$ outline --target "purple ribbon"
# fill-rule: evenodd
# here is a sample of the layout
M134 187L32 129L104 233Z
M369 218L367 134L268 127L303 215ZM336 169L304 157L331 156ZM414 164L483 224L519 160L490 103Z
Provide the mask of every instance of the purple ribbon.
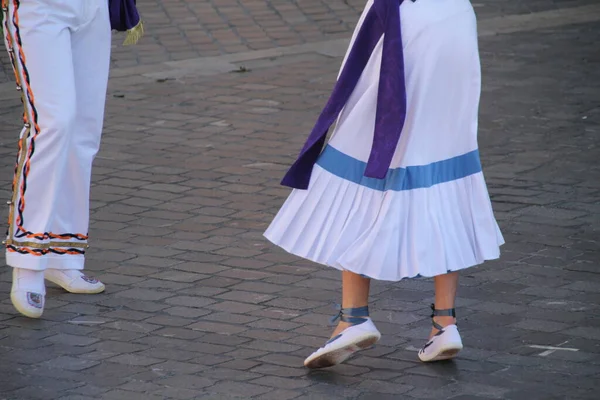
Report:
M137 26L140 21L140 16L136 7L136 0L109 0L109 8L111 27L114 30L124 32L122 31L127 31Z
M323 148L328 131L339 115L355 88L378 42L384 34L383 49L377 100L377 104L373 143L365 172L366 177L383 179L387 174L399 140L406 117L406 95L402 39L400 25L400 5L403 0L376 0L368 12L352 47L349 55L331 95L316 123L299 156L283 178L281 185L299 189L308 189L312 170Z

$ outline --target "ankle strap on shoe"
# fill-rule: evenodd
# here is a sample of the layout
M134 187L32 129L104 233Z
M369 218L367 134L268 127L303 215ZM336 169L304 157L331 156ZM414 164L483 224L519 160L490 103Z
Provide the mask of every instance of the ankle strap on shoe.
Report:
M432 322L433 326L437 329L441 331L445 328L438 324L432 319L436 316L451 316L455 318L456 318L456 315L455 308L441 310L435 309L435 304L431 304L432 314L431 313Z
M344 322L348 323L352 325L357 325L362 323L366 321L367 317L369 317L369 310L368 306L361 307L355 308L343 308L339 305L337 305L338 313L333 317L329 320L333 325L338 319Z

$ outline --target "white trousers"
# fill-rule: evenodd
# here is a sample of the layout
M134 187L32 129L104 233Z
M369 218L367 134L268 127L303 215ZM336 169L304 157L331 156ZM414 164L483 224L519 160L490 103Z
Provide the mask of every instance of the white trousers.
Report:
M9 266L34 270L55 269L84 269L84 252L88 246L89 198L92 162L99 149L102 129L110 59L111 35L107 0L1 0L4 16L4 39L13 64L18 89L22 94L24 127L20 135L10 207L8 236L6 242L6 259Z

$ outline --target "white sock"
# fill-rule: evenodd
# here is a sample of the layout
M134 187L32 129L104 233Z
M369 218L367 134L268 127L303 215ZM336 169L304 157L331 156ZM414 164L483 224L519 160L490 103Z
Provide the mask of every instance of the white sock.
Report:
M45 294L44 271L32 270L21 268L14 268L14 274L13 279L19 282L12 282L17 283L20 289L24 289L28 291L41 294Z

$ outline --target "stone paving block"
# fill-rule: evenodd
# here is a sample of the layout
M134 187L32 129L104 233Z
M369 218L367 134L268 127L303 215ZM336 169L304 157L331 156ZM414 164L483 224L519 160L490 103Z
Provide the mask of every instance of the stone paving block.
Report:
M208 309L212 309L218 311L243 314L249 313L263 308L260 306L232 301L224 301L219 303L218 303L207 306Z
M540 395L540 393L533 390L517 390L509 393L505 396L506 399L515 400L525 400L534 398ZM554 396L548 393L544 393L544 398L550 400L556 400L563 399L565 396L556 395ZM574 396L570 398L575 398Z
M33 339L19 339L11 336L7 336L6 338L0 340L0 346L5 346L13 348L22 349L39 349L51 345L49 342L45 342L41 340Z
M9 393L11 399L20 399L35 400L39 399L58 398L60 391L59 389L49 389L42 387L30 387L24 388Z
M432 398L429 396L451 396L448 398L454 398L454 396L465 396L468 398L476 398L477 396L485 398L489 398L502 399L505 394L511 390L492 386L473 383L456 383L437 389L430 390L428 389L417 389L408 393L410 395L417 398Z
M14 376L10 380L5 377L0 380L1 387L0 394L5 396L8 392L12 392L25 387L30 386L30 382L26 377L22 376Z
M310 394L317 397L321 396L325 398L333 398L338 399L355 398L359 396L361 392L358 389L351 387L357 384L358 380L356 378L338 377L322 371L318 373L312 374L308 377L316 383L310 388Z
M470 308L477 310L486 312L494 314L508 314L517 313L522 311L526 308L524 306L520 306L509 304L505 304L497 302L482 302L477 304L470 306Z
M185 400L188 399L196 399L198 395L198 391L174 387L165 387L154 391L153 393L162 398L177 399Z
M148 399L157 400L162 398L153 394L142 393L138 393L117 389L106 392L102 395L104 399L111 400L137 400Z
M323 303L306 299L292 298L288 298L280 297L264 304L269 306L285 308L295 310L305 310L317 307L324 305Z
M242 281L241 280L224 277L216 277L216 276L204 280L202 281L203 285L210 287L219 288L228 288L240 283Z
M179 316L185 318L197 318L210 313L210 311L202 309L187 307L175 306L177 307L173 307L165 309L164 312L172 315Z
M261 364L250 370L253 372L259 373L259 374L275 376L289 378L300 377L306 375L306 370L299 366L303 364L297 364L294 368L284 367L277 365Z
M305 311L292 310L275 307L270 307L255 311L254 310L251 314L258 317L266 317L272 319L290 320L298 318L302 318ZM318 321L323 321L326 319L322 319Z
M292 378L288 378L272 376L268 376L251 381L253 384L257 384L282 389L287 389L291 390L305 388L310 386L314 383L305 379Z
M234 301L247 303L258 304L268 301L276 297L274 295L262 294L252 292L248 292L239 290L232 290L222 294L216 297L221 299Z
M561 287L563 289L579 291L598 293L599 299L600 297L600 290L597 280L596 282L592 281L577 281L579 282L574 282L565 286Z
M53 343L62 344L73 346L88 346L98 341L99 340L94 338L88 337L61 333L56 335L44 338L44 340L48 341Z
M135 392L143 392L150 391L154 392L156 390L160 388L160 386L150 382L133 380L121 385L120 385L119 389Z
M206 366L188 362L183 362L170 360L163 363L153 365L153 371L161 371L169 375L190 374L194 374L206 368Z
M151 324L158 325L178 327L189 325L193 320L187 318L183 318L166 315L156 315L156 316L149 318L144 321Z
M116 309L118 310L108 312L102 315L105 317L112 319L122 319L136 321L141 321L148 318L152 317L154 315L151 313L138 311L123 309Z
M55 368L73 371L79 371L87 369L95 366L99 364L99 361L92 360L88 360L74 357L66 356L62 356L42 363L43 366L51 368Z
M221 380L225 382L232 380L235 381L246 381L259 378L262 375L251 372L227 368L223 368L219 366L217 366L202 372L202 376L205 376L217 380Z
M166 337L179 339L190 340L194 340L199 338L203 336L203 333L197 332L190 327L190 326L184 328L168 327L163 328L153 332L153 335L163 336Z
M204 332L211 332L221 334L238 334L248 329L246 327L229 324L220 323L212 322L202 321L193 324L188 327L191 329L196 330Z
M570 329L560 332L567 335L580 337L595 340L600 340L600 328L594 327L578 327Z
M184 296L176 296L168 299L166 301L167 304L178 306L195 307L199 308L207 306L207 305L215 303L215 301L208 299L200 297Z
M163 379L159 381L161 385L196 390L211 386L214 382L211 380L206 378L193 375L177 375L179 376Z
M185 283L168 280L160 279L147 279L137 284L138 288L152 289L156 289L162 291L168 291L166 290L175 291L186 289L192 287L192 283ZM206 280L206 276L202 278Z
M567 328L569 325L557 322L530 319L528 320L524 320L512 325L518 328L546 332L555 332L560 331Z
M104 388L103 388L88 384L87 384L76 388L69 391L70 393L74 393L73 396L80 395L83 397L85 397L89 396L89 398L94 398L90 396L98 396L105 392L109 390L110 389Z
M16 363L24 365L37 364L44 362L56 357L56 352L52 351L45 352L41 352L36 349L21 349L20 351L16 351L9 355L12 361Z
M280 330L287 331L292 330L301 326L301 324L285 321L273 319L262 319L249 323L248 326L255 328L261 329Z
M274 342L263 340L255 340L243 344L242 347L249 348L255 350L263 350L276 353L289 353L300 349L299 346L282 343Z
M330 304L334 304L334 300L336 300L339 298L332 293L331 289L329 290L306 288L294 288L280 293L282 297L283 296L291 298L298 298L303 299L308 298L312 300L319 301L329 302Z
M137 366L148 366L160 363L162 360L149 357L143 356L136 354L123 354L109 359L110 362L128 365Z
M576 378L568 374L564 374L553 372L547 372L543 374L535 373L520 367L510 368L498 372L494 375L500 378L515 381L515 389L519 387L519 382L527 382L525 386L529 386L534 382L539 384L534 386L538 388L543 392L550 392L556 394L563 394L563 396L574 389L571 385L576 384L578 388L582 388L593 389L593 381L588 378ZM549 391L549 384L554 387ZM544 385L539 385L541 383Z
M221 322L231 324L247 324L258 319L258 317L251 316L239 314L235 314L223 312L215 312L211 314L204 317L205 321L206 320L217 322Z
M401 395L405 393L409 392L415 388L413 386L393 383L383 381L371 380L363 380L358 386L359 389L371 392L377 392L386 394L390 394Z
M303 358L286 354L278 353L269 353L269 354L259 359L260 361L265 362L271 364L294 368L300 366L298 365L303 365Z
M132 289L121 292L116 295L119 297L124 297L139 300L147 300L151 301L164 299L164 298L172 296L172 294L167 292L161 292L153 290L141 289Z
M146 323L139 321L115 321L103 325L108 328L111 328L117 330L122 330L131 332L136 333L140 333L145 334L156 330L160 328L160 326Z
M164 337L158 337L155 336L151 337L147 337L137 340L141 343L148 344L158 347L168 349L172 348L180 350L184 349L193 352L221 355L231 351L235 348L228 346L218 345L210 343L206 343L199 341L192 341L172 338Z
M299 391L287 390L281 389L277 389L262 395L258 396L257 399L264 400L289 400L299 398L303 394ZM306 397L306 395L303 396Z
M229 361L219 364L219 368L222 368L238 370L249 370L256 366L260 364L259 362L251 360L243 359L234 359Z
M272 390L271 388L267 387L244 382L231 382L229 383L218 383L215 385L210 387L209 391L212 393L225 394L243 396L255 396L263 394L268 392Z
M372 368L390 370L403 370L412 367L412 364L404 362L394 360L390 360L379 358L364 357L360 357L352 360L349 364L358 366L362 366Z
M223 288L219 288L207 286L197 286L195 287L194 286L179 290L179 293L193 296L206 297L212 297L217 295L221 293L227 292L227 289Z
M5 321L5 324L10 324L14 321L14 326L6 327L3 329L3 333L8 336L17 337L24 339L32 339L36 340L54 336L51 330L54 324L47 324L43 322L40 324L34 323L33 327L30 320L18 317L13 320ZM33 329L26 329L26 327L30 327Z
M172 267L182 262L178 259L172 258L174 259L167 258L157 257L146 255L139 255L141 256L128 258L127 261L131 264L137 267L144 267L165 268ZM182 258L186 255L184 254L177 255ZM148 227L144 227L145 230Z
M153 275L152 278L170 280L178 282L182 282L191 283L204 279L208 277L208 275L188 273L180 271L166 271Z

